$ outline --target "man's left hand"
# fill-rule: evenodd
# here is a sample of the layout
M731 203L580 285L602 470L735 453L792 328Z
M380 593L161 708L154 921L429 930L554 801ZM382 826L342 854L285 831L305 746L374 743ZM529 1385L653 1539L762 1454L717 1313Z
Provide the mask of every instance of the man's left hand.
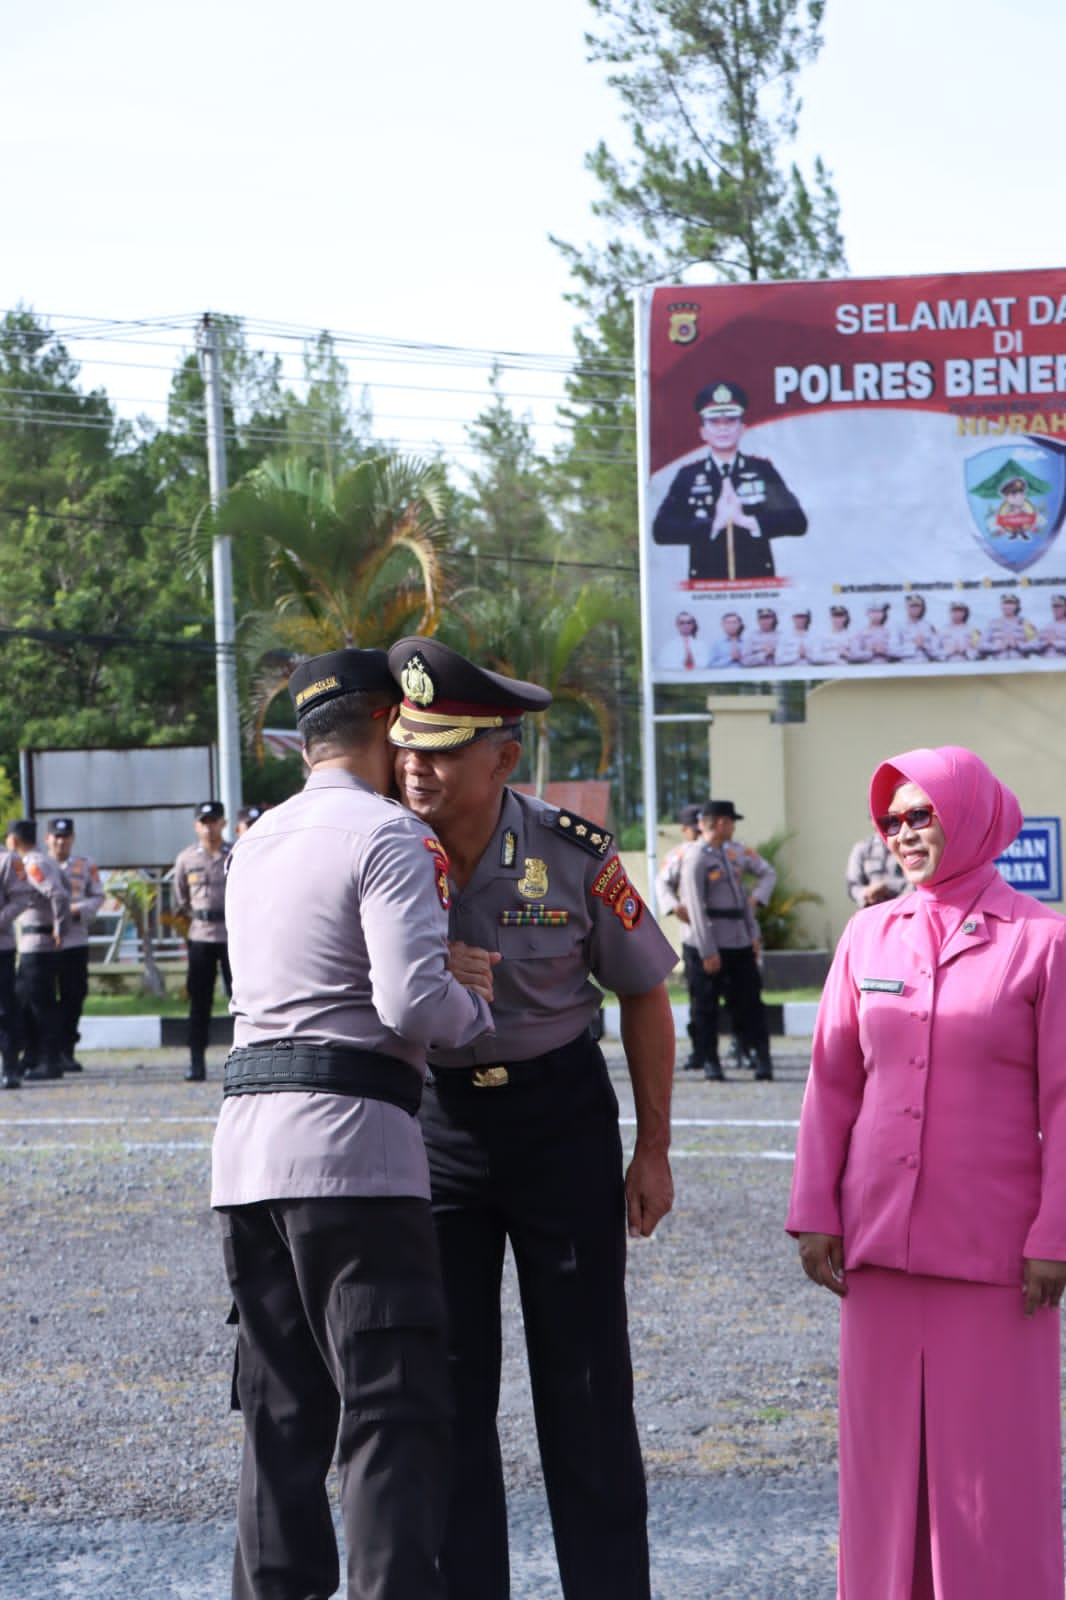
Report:
M644 1145L638 1137L631 1163L626 1173L625 1184L629 1235L634 1238L650 1236L658 1223L673 1207L674 1189L668 1154L665 1149Z

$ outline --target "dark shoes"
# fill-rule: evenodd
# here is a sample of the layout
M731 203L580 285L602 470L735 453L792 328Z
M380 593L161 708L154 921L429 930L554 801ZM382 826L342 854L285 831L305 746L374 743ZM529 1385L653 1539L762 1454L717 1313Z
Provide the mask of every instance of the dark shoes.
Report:
M704 1080L722 1082L727 1080L719 1062L712 1062L705 1065L703 1069Z
M702 1062L696 1057L690 1056L682 1065L680 1070L684 1072L698 1072L702 1070Z
M21 1079L17 1074L9 1073L4 1073L0 1079L0 1089L17 1089L21 1087Z
M24 1072L24 1076L27 1081L34 1081L57 1080L63 1078L63 1064L55 1060L32 1066Z
M206 1078L206 1070L205 1063L202 1061L191 1060L184 1073L184 1080L187 1082L203 1082Z

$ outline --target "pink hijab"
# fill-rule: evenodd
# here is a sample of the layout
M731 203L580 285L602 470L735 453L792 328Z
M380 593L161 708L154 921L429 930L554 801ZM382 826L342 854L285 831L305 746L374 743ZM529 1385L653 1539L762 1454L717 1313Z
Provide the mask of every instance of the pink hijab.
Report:
M958 907L975 896L995 877L994 859L1016 838L1023 821L1021 806L1012 791L998 779L973 751L952 745L935 748L919 748L892 758L877 767L870 784L870 807L874 818L889 810L893 793L902 782L914 782L928 795L945 834L945 848L933 880L917 892L937 902Z

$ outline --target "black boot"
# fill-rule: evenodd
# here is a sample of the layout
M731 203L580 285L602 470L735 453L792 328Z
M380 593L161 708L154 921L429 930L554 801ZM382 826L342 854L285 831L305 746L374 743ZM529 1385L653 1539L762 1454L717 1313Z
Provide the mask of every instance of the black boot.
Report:
M719 1061L715 1060L704 1065L703 1073L705 1080L722 1082L727 1081Z
M184 1074L185 1082L201 1082L206 1080L206 1069L205 1058L201 1055L192 1056Z

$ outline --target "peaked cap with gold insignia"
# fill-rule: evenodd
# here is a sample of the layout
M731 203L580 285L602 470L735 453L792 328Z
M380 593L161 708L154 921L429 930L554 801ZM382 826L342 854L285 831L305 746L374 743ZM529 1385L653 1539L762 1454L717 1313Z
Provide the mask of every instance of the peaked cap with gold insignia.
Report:
M481 668L434 638L407 637L396 642L388 652L389 667L403 692L400 713L389 734L392 743L401 748L444 750L459 748L491 731L519 725L525 712L541 712L552 702L549 690Z

